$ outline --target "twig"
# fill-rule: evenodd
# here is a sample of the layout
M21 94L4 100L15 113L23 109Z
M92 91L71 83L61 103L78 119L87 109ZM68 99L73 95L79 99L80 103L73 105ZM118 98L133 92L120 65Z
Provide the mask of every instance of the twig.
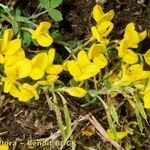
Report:
M61 135L61 131L59 129L58 131L54 133L54 134L49 137L35 140L38 141L45 141L43 142L52 141L53 142L55 140ZM73 127L74 130L75 128L79 122L83 121L87 119L87 115L85 116L81 116L71 124ZM64 127L64 131L66 128L67 127Z
M96 119L93 115L89 114L88 116L88 120L92 123L100 134L104 140L109 142L115 147L119 150L124 150L119 144L110 138L105 130L101 125Z

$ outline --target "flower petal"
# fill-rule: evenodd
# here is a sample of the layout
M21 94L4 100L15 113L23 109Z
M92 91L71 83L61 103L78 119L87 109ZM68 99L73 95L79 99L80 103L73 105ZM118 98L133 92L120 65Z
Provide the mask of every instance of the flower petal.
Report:
M40 45L44 47L46 47L50 46L53 42L53 38L47 33L41 33L36 39L39 44Z
M92 36L99 42L103 41L102 40L102 38L99 33L96 27L97 26L92 26L91 28Z
M96 44L94 43L90 48L88 54L89 59L92 60L93 58L94 57L98 55L99 53L103 53L105 51L106 47L106 45L104 44Z
M82 74L81 73L78 63L76 61L70 60L72 61L69 61L67 66L68 68L68 70L73 77L78 77Z
M134 52L131 50L129 49L125 51L123 55L123 59L125 63L126 62L128 64L136 64L134 63L138 62L138 55Z
M19 79L24 78L28 76L31 70L31 64L30 60L26 59L24 59L22 60L17 62L15 65L17 67L18 73L17 72L18 76Z
M131 48L137 48L138 46L138 44L140 41L138 32L135 30L135 26L134 23L130 23L126 26L125 31L124 38L128 40L128 47Z
M55 56L55 49L54 48L50 48L48 52L48 63L51 64L53 63Z
M109 35L109 34L112 30L114 26L112 22L108 21L106 21L100 24L96 24L98 25L96 26L99 33L102 37L105 37Z
M32 32L32 39L37 39L37 38L40 34L40 33L44 32L48 32L48 30L51 26L52 25L48 22L41 22L38 27L34 30Z
M59 77L60 76L54 75L48 75L47 77L47 81L50 83L54 83Z
M146 92L144 95L144 99L143 97L144 103L144 107L148 109L150 109L150 92Z
M7 43L12 39L13 35L13 30L12 29L9 29L5 30L2 41L2 45L3 45L1 48L2 51L4 51L7 46Z
M100 69L105 68L103 67L107 66L108 62L106 57L102 54L99 54L93 58L94 65L95 63L98 67L99 66Z
M8 42L6 48L4 52L5 55L12 55L16 53L20 48L21 50L21 40L19 39L14 39L16 40L12 40Z
M38 68L42 70L45 70L48 64L48 57L46 53L42 52L38 54L34 57L33 58L33 59L31 60L32 64L33 69L34 67Z
M78 60L79 66L83 67L91 63L90 62L90 61L88 57L86 52L83 50L81 50L78 54Z
M144 54L144 58L147 64L150 65L150 49Z
M98 66L93 63L91 63L91 64L83 68L81 68L81 73L80 77L77 78L76 81L82 81L90 78L95 76L97 73L98 75L98 73L100 70Z
M46 73L49 74L57 75L57 74L61 73L63 69L62 65L48 65L46 69Z
M76 97L80 97L78 98L84 97L87 93L88 92L84 89L79 87L73 87L67 88L68 87L62 89L70 95Z
M30 74L29 75L33 80L37 80L41 79L44 75L44 70L38 69L40 68L32 68Z
M145 39L147 35L147 31L145 29L144 31L139 33L139 38L140 42L144 40Z
M97 22L99 22L102 16L103 14L104 16L104 13L100 5L96 4L98 5L95 5L92 12L94 20Z

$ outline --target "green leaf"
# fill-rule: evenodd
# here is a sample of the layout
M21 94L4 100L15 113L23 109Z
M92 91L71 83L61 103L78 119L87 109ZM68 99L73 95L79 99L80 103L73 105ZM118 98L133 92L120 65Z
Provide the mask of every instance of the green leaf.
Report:
M62 0L51 0L50 4L50 8L53 9L59 6L62 2Z
M62 63L63 60L61 55L58 53L56 53L55 58L55 62L58 63Z
M51 9L50 8L50 4L51 6L50 1L51 0L39 0L41 5L43 6L41 7L43 7L47 10Z
M50 11L49 9L49 14L54 21L59 21L63 20L62 15L60 11L55 9L51 9Z
M25 17L21 16L16 16L16 21L18 22L25 23L29 25L34 27L34 23L29 20Z
M145 112L144 107L142 103L138 98L136 101L136 105L139 112L143 118L147 121L147 116Z
M106 109L107 120L110 128L114 136L115 141L119 140L117 138L117 134L116 129L114 125L113 120L112 120L110 112L107 110Z
M0 64L0 74L3 74L4 72L4 65Z
M53 39L58 40L62 39L61 38L61 35L59 30L56 30L52 32L51 35L53 38Z
M143 127L142 118L137 108L134 109L136 116L138 125L141 133L142 133L144 128Z
M110 113L112 117L117 124L119 124L119 119L116 109L112 104L110 107Z
M70 136L72 132L71 125L71 120L69 112L69 110L66 104L64 104L64 113L66 126L66 133L65 133L68 138Z
M20 9L16 9L15 14L16 18L18 16L21 16L21 12Z
M69 82L72 87L77 86L78 86L78 83L73 79L72 78Z
M26 44L28 47L30 45L32 40L31 37L30 33L26 31L24 31L22 32L23 44Z
M18 33L19 29L19 27L16 19L15 16L12 20L12 26L15 33L15 34Z
M108 80L104 80L103 82L104 84L107 89L111 89L111 85L109 81Z

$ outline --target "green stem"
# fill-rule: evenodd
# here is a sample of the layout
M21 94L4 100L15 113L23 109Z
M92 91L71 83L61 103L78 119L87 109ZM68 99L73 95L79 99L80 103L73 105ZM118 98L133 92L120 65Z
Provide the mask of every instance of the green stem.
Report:
M11 18L9 18L3 14L1 14L1 17L5 20L11 24L12 23L10 19Z
M48 12L48 10L46 10L44 11L39 13L28 18L29 19L33 19L37 18L42 15Z
M72 58L72 54L73 55L79 51L81 49L89 44L93 39L93 37L92 37L82 45L77 46L76 48L71 51L70 55L66 58L64 62L70 59L71 56Z
M56 93L59 95L62 100L64 107L64 112L66 127L66 139L68 136L69 138L72 132L71 124L71 120L69 112L69 110L66 104L67 102L63 95L59 92Z
M62 119L60 110L57 104L58 104L57 99L57 98L54 92L52 92L54 105L54 109L58 123L59 128L61 131L62 136L65 137L66 137L65 134L64 125Z
M94 81L95 90L97 91L98 90L97 85L96 81L97 83L96 78L95 76L93 77Z
M33 30L29 28L25 27L22 27L21 29L30 33L32 33Z

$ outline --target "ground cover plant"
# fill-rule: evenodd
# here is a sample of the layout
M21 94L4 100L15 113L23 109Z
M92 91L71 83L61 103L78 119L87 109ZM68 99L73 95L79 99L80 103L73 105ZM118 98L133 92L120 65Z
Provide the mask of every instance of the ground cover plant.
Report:
M0 21L1 25L0 40L0 73L1 93L0 104L1 112L0 121L1 125L0 134L1 138L0 143L0 149L4 150L11 149L110 149L149 149L150 145L149 129L150 89L150 70L149 72L150 58L149 35L149 30L147 27L138 29L136 21L132 20L123 25L122 34L120 37L114 32L118 30L115 21L115 17L116 13L114 9L105 10L104 8L108 1L99 1L93 2L88 19L89 24L86 35L82 33L80 38L74 37L70 39L64 38L66 33L59 28L65 29L65 23L69 32L73 32L73 30L69 31L71 27L65 19L63 12L63 5L67 1L55 0L40 0L36 2L38 6L30 16L24 15L24 9L17 7L19 3L10 1L0 3ZM143 3L138 1L138 3L145 5L150 3ZM84 18L82 18L80 23L84 22ZM122 1L117 1L120 5ZM56 27L60 24L60 28ZM143 44L146 40L147 44Z

